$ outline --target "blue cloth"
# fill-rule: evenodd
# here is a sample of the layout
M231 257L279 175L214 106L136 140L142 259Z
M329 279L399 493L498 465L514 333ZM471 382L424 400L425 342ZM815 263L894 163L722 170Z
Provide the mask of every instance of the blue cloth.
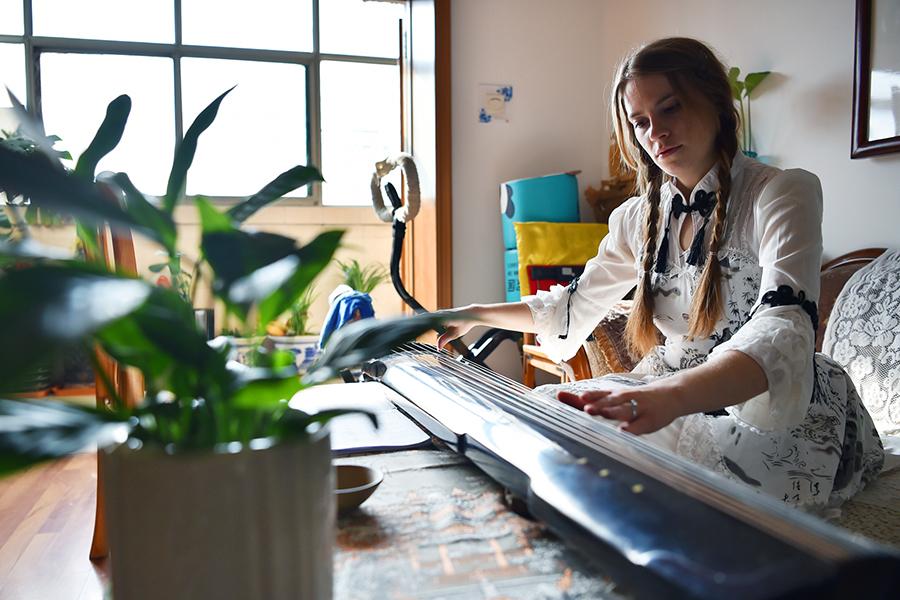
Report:
M323 348L332 333L347 323L353 320L354 316L358 310L360 318L370 318L375 316L370 295L362 292L352 291L343 293L332 302L329 311L322 328L319 343L319 348Z

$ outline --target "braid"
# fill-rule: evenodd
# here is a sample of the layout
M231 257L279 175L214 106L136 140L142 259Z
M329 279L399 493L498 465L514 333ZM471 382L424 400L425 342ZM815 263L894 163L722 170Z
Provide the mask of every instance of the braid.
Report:
M721 150L718 166L719 189L715 211L713 217L715 221L709 244L709 253L691 306L688 335L690 339L705 338L712 334L723 311L723 300L720 286L721 278L721 269L718 254L724 235L726 223L727 203L731 188L730 168L732 160L725 150Z
M646 190L647 205L645 209L644 236L642 263L642 274L638 281L634 303L627 322L625 332L628 347L633 356L643 356L658 343L658 334L653 320L654 298L652 288L651 274L653 270L659 224L660 194L662 183L662 174L659 168L651 162L648 170Z

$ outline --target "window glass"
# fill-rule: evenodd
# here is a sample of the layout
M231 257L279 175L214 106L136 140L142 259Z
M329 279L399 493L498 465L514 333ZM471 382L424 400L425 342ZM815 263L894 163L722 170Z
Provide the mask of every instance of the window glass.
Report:
M6 90L7 86L23 104L27 104L26 99L25 67L24 58L25 57L23 44L0 43L0 108L11 107L12 105ZM0 125L5 128L5 125Z
M171 1L123 0L33 0L33 26L35 35L59 37L128 41L174 43L174 6Z
M311 0L257 0L250 2L243 0L182 0L182 38L184 44L312 52L312 9ZM319 4L327 4L332 0L324 0Z
M400 147L399 68L394 65L378 65L329 61L323 61L321 65L321 95L322 169L326 182L323 186L323 203L330 205L365 205L371 203L369 185L376 162L397 153Z
M132 110L121 141L117 147L99 163L97 171L126 171L141 192L157 195L164 195L174 148L174 113L173 64L169 58L46 53L41 56L42 113L46 132L62 137L56 148L69 150L75 160L86 149L104 118L107 104L122 93L128 94L132 100Z
M306 68L301 65L213 59L198 59L184 58L182 62L183 102L183 118L185 131L206 105L227 89L237 86L222 103L216 121L201 137L194 162L188 175L187 193L211 196L245 196L254 193L280 173L299 164L308 164L306 102ZM298 190L288 195L294 197L306 196L306 190Z
M0 34L13 35L20 35L24 34L23 4L21 0L0 0Z
M324 53L399 58L399 30L398 21L405 15L405 4L401 2L350 0L320 0L319 6L320 28L320 50Z

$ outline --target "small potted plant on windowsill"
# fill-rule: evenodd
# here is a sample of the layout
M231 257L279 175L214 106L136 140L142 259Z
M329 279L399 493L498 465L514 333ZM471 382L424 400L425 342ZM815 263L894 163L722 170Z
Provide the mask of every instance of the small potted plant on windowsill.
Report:
M0 475L97 444L102 458L112 561L112 588L116 600L148 598L321 598L330 596L335 505L327 423L337 412L310 414L287 405L293 394L434 328L441 319L431 314L384 322L364 321L340 330L301 381L289 353L261 352L261 363L250 369L228 362L228 341L210 345L196 324L191 305L174 291L113 271L96 262L63 258L34 242L0 242L0 265L14 260L20 267L0 275L0 347L16 349L0 361L0 398L15 387L23 371L45 357L59 355L74 345L98 345L117 361L138 368L143 375L147 394L136 406L126 406L114 395L113 410L81 408L50 401L0 400ZM141 193L122 172L111 179L126 200L122 206L109 202L93 179L97 162L118 143L131 108L126 95L111 102L105 120L72 174L42 155L24 156L0 147L0 185L12 185L28 194L37 205L75 216L91 257L99 256L96 236L90 225L125 226L159 244L172 258L178 238L173 218L200 134L212 124L224 93L197 117L176 150L167 192L158 204ZM299 166L288 171L224 214L202 198L195 199L202 223L201 251L213 275L213 292L242 323L254 312L263 324L285 311L329 262L340 241L341 232L325 232L305 246L281 235L241 230L240 223L252 213L296 188L322 179L315 168Z
M283 323L278 321L269 323L266 328L267 335L262 344L269 350L284 350L292 353L295 358L295 365L300 373L306 372L319 355L318 343L320 336L311 332L308 327L311 308L316 298L314 287L310 286L292 304Z

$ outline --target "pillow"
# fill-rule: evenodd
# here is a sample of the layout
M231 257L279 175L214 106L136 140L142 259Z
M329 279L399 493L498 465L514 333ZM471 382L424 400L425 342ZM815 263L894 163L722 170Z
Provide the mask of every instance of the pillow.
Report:
M513 224L515 229L519 261L519 278L521 290L530 290L527 266L532 265L583 265L597 254L599 243L608 232L608 225L599 223L562 223L540 222L519 222Z
M836 300L826 327L822 349L847 371L882 437L900 435L900 316L900 250L889 250L852 275Z

